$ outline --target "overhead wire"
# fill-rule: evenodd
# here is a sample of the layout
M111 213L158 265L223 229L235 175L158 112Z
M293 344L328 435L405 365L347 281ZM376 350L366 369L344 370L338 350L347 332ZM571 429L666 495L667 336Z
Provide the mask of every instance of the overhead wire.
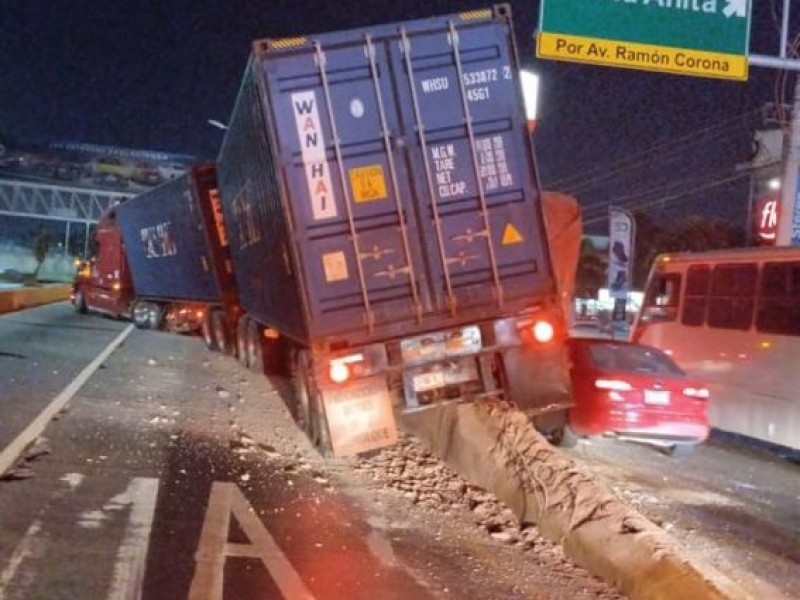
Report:
M763 108L756 108L741 114L731 119L702 128L675 139L655 144L642 151L606 165L590 169L579 174L568 176L545 184L548 189L557 189L573 193L623 172L631 170L646 164L650 164L655 157L676 155L695 145L708 143L709 139L699 139L705 135L713 135L712 139L733 133L740 130L742 121L763 112Z
M640 210L659 205L662 205L667 202L684 198L681 202L685 201L690 197L700 192L727 184L749 176L751 172L747 171L735 174L729 177L711 182L703 186L693 188L678 194L668 195L655 200L627 206L625 208L632 211ZM590 225L596 223L602 222L608 219L608 214L594 217L582 220L584 225Z

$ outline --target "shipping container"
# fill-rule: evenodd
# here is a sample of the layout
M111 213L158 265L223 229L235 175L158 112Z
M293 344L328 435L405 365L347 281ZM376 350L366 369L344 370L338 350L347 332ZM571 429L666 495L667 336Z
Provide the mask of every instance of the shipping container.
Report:
M98 229L96 254L88 271L96 273L100 280L130 282L111 288L119 297L115 305L120 316L131 316L138 327L163 328L186 333L202 328L208 346L234 353L234 341L230 334L235 325L238 312L238 301L216 180L216 168L212 165L195 165L180 177L113 207L106 216ZM122 268L111 267L124 258Z
M300 384L298 416L318 444L330 443L337 455L370 448L396 440L389 412L425 409L439 402L503 395L508 388L503 361L525 345L519 327L551 328L534 359L544 372L546 362L559 361L564 353L552 335L563 323L548 247L531 142L524 112L510 11L504 4L486 10L296 38L255 41L218 160L219 184L242 307L248 318L292 350L290 360ZM359 419L373 424L357 434L352 424ZM347 443L330 439L352 432ZM544 403L555 407L552 394Z

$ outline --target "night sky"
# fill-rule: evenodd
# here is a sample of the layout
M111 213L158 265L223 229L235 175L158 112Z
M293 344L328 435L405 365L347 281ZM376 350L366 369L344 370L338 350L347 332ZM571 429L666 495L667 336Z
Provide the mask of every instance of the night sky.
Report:
M252 40L263 37L282 37L455 12L485 6L488 2L467 0L342 1L318 0L221 1L101 2L85 0L0 0L0 138L23 144L72 141L191 154L207 159L215 158L223 133L207 124L207 119L228 120ZM748 188L746 178L718 185L736 174L735 165L750 158L752 130L766 124L760 110L766 103L788 101L794 81L790 75L783 97L775 92L779 71L752 67L749 83L739 83L539 60L534 58L533 36L539 13L538 1L513 2L512 6L522 66L537 71L541 77L540 118L536 141L539 171L545 188L574 190L585 206L585 219L602 232L601 216L609 203L647 208L652 218L674 220L695 213L744 223ZM779 40L772 13L774 0L755 0L751 52L775 55Z

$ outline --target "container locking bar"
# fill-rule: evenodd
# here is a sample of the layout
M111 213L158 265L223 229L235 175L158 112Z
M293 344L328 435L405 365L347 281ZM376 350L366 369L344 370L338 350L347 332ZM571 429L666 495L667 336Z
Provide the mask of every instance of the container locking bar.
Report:
M367 56L370 63L370 68L381 125L381 132L384 143L398 218L399 226L411 289L415 315L418 322L422 320L422 305L420 301L417 283L413 265L404 210L402 205L393 153L382 96L378 70L375 55L375 48L371 37L368 33L365 38Z
M459 46L459 35L452 20L449 25L453 53L458 79L464 113L464 119L467 130L479 198L484 230L483 234L486 240L487 248L498 306L502 307L504 302L504 291L501 283L492 236L487 202L479 165L473 123L473 119L471 115L467 93L464 83L463 68L461 61Z
M444 244L442 229L442 223L428 158L428 149L425 134L425 126L421 116L421 112L415 85L414 72L411 57L411 45L404 26L400 28L401 39L401 49L405 58L405 62L413 104L417 132L420 145L423 152L423 160L429 196L430 197L435 229L437 237L437 245L443 270L446 289L448 309L453 317L457 312L457 300L453 291L450 273L448 267L449 263Z
M339 172L346 213L355 257L359 281L365 312L365 322L370 333L374 330L375 320L370 301L362 263L362 257L359 247L359 239L352 211L350 195L348 189L341 145L332 104L328 77L325 68L325 57L319 42L315 40L314 45L316 56L316 60L323 88L326 106L332 132L334 149Z

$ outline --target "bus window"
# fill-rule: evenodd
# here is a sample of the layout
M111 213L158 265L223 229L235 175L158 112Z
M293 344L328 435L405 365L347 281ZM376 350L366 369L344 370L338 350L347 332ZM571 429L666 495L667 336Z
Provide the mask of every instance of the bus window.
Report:
M759 295L756 328L761 332L800 336L800 263L796 262L786 263L765 263L762 272L762 277Z
M756 285L758 270L755 264L729 264L719 265L714 268L711 279L710 297L708 307L707 325L715 328L748 330L752 324L755 299Z
M659 274L653 276L646 292L641 315L641 319L646 322L661 321L670 321L676 318L679 299L681 276L675 273Z
M705 321L705 316L708 297L708 290L710 279L710 267L706 265L694 265L687 268L686 287L681 315L681 323L688 326L702 326Z

